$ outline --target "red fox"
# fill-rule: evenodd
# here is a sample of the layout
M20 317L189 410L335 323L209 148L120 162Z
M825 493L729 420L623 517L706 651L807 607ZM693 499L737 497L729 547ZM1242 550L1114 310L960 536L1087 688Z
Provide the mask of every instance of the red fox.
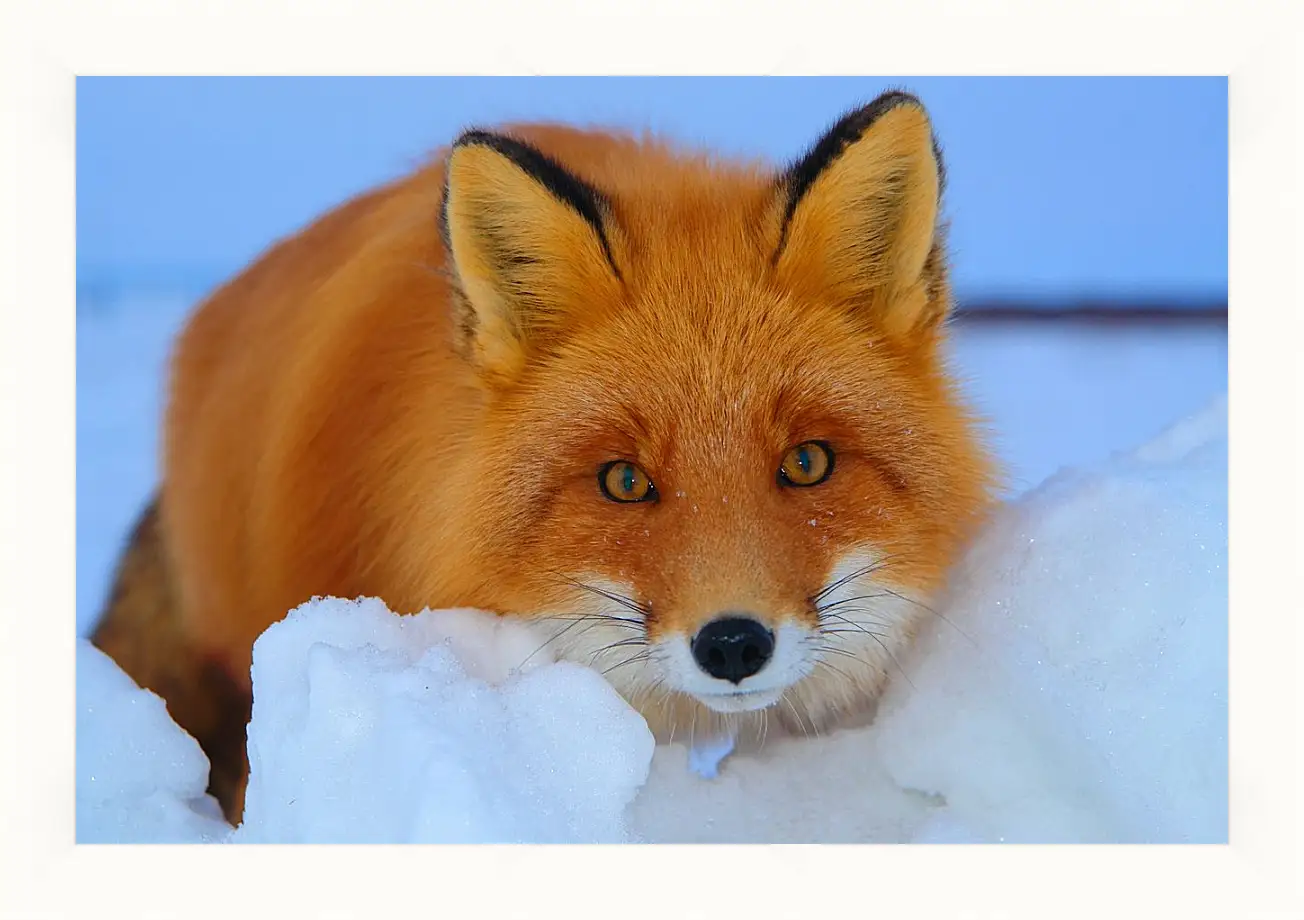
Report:
M162 484L121 559L115 591L93 640L139 682L160 694L213 761L211 789L237 822L247 774L243 732L249 712L251 646L264 629L313 596L377 596L399 613L463 606L540 621L558 655L599 669L663 739L704 719L758 727L770 719L807 732L864 710L876 697L958 551L992 502L995 470L943 360L944 324L952 306L939 208L945 174L929 118L916 97L893 91L846 115L786 170L717 159L658 140L547 124L467 131L416 173L353 200L272 249L198 308L175 345L163 432Z

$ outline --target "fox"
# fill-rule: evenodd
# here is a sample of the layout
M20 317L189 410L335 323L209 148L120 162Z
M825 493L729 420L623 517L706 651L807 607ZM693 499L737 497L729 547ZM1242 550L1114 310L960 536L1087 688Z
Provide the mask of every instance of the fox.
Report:
M315 596L380 597L396 614L469 607L538 625L557 657L599 670L663 742L713 724L741 733L826 731L872 708L961 550L991 508L997 472L981 427L946 359L947 322L953 312L942 205L946 169L929 114L917 96L894 89L846 113L788 166L726 158L651 134L543 122L467 129L408 174L354 198L269 249L197 307L173 344L162 425L160 482L127 543L93 641L141 685L158 693L211 759L210 789L233 824L242 814L253 643L266 628Z

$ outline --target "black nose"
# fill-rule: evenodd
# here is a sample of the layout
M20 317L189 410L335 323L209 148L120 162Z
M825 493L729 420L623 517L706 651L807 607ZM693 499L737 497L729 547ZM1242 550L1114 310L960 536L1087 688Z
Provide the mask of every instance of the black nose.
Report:
M703 671L714 678L727 680L736 684L761 670L772 656L774 645L773 634L758 622L750 618L728 617L712 621L702 628L693 640L691 646L693 656Z

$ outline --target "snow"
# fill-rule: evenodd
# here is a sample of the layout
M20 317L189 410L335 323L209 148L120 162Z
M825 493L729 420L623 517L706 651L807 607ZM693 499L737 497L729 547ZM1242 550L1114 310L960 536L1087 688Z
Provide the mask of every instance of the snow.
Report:
M158 481L157 459L158 423L162 415L166 361L171 342L188 314L192 304L174 299L137 298L112 308L102 304L79 305L77 321L76 500L77 634L88 636L108 590L112 571L125 538Z
M719 774L721 765L735 749L736 741L735 734L728 732L723 732L718 734L707 736L695 742L688 752L688 770L705 779L715 779Z
M958 323L950 341L954 368L981 414L989 420L989 440L1004 465L1010 497L1024 493L1065 467L1092 467L1148 439L1176 419L1196 413L1228 389L1227 331L1225 326L1118 326L1069 323L1062 327L1000 323L988 325Z
M593 671L568 663L552 663L535 630L475 611L457 610L397 618L378 600L325 599L306 604L266 631L254 646L255 700L249 730L250 777L243 824L233 832L205 792L208 764L197 744L171 721L160 698L138 688L105 656L83 639L78 648L78 838L80 842L388 843L493 842L621 842L629 839L623 813L647 775L654 744L645 722Z
M723 749L689 752L682 744L654 747L645 725L594 672L546 659L530 626L464 610L393 618L379 601L321 600L299 609L264 634L255 647L248 818L232 841L519 841L978 842L1214 842L1227 840L1227 409L1223 398L1140 448L1086 470L1062 472L1003 508L964 561L871 723L812 738L775 738L756 754L740 752L725 759L715 780L703 778ZM165 717L161 705L83 642L79 648L78 839L219 840L203 790L203 756Z
M327 599L298 610L263 634L254 647L254 708L249 733L250 775L244 823L235 836L236 842L550 842L620 842L628 838L622 814L646 776L654 742L645 722L594 671L568 663L549 664L536 632L474 611L448 611L396 618L380 601ZM519 675L507 673L529 659Z
M1227 685L1227 405L1222 399L1199 415L1096 473L1066 472L1005 509L956 574L950 602L917 647L918 668L883 701L876 747L897 784L942 795L956 823L982 839L1027 842L1226 842L1228 832Z
M197 742L174 724L160 698L139 688L108 656L79 638L76 657L77 684L76 839L82 843L133 842L181 843L219 841L231 833L215 801L206 795L208 763Z

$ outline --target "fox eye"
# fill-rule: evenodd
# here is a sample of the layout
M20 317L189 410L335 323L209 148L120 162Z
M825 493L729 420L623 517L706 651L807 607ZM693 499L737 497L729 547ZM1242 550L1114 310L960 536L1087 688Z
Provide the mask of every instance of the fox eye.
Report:
M636 465L627 461L614 461L603 466L599 472L598 478L600 487L604 495L612 501L623 503L633 503L654 500L657 496L655 487L645 472Z
M778 478L780 485L803 487L815 486L825 481L833 471L834 455L830 446L824 442L812 441L803 443L789 450L783 460L778 472Z

